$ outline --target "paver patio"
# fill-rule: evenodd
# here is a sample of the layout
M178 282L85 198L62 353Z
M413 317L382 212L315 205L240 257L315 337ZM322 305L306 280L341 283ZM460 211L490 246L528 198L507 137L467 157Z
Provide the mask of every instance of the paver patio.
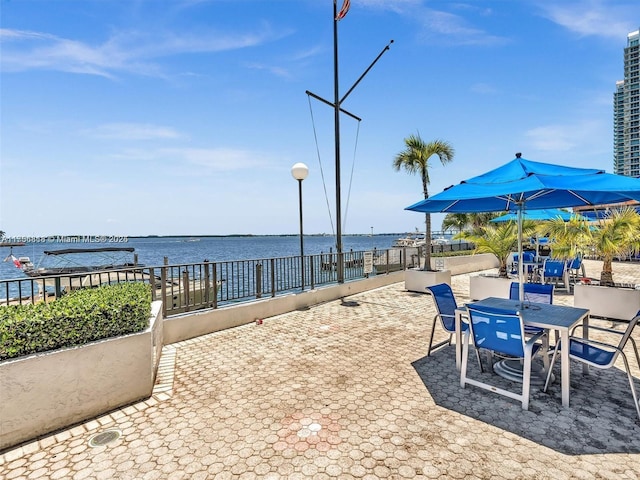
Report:
M534 387L529 411L523 411L518 402L472 387L460 389L452 345L425 358L428 335L435 311L430 295L405 292L402 283L264 320L264 324L250 324L164 347L157 387L152 398L0 454L0 478L136 479L274 478L355 479L399 478L586 479L640 479L640 427L623 367L582 375L581 365L571 366L571 406L563 409L557 382L546 395ZM616 282L640 283L640 264L614 264ZM117 428L122 436L104 446L90 447L90 436ZM453 288L459 302L468 300L468 274L452 277ZM599 262L586 261L588 276L598 277ZM553 303L572 304L573 296L557 293ZM634 376L640 380L640 369L631 355ZM436 341L446 337L438 326ZM633 335L640 343L640 330Z

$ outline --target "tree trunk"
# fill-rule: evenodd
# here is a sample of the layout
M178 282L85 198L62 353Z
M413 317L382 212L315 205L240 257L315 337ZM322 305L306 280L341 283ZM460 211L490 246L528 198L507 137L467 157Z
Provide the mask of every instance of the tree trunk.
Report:
M507 267L506 262L501 262L499 268L499 277L506 278L508 278L508 271Z
M431 216L428 212L425 216L425 264L423 270L432 271L431 264Z
M600 279L600 285L607 286L613 286L614 282L613 283L612 261L611 259L605 258L603 261L603 265L601 274Z

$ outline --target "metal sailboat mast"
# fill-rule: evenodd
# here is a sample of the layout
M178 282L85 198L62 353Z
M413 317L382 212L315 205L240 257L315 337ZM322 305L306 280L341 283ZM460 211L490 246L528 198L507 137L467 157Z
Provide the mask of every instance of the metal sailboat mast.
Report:
M334 104L335 148L335 172L336 206L336 240L337 262L337 271L338 283L344 283L344 261L342 245L342 226L341 203L340 137L340 110L339 87L338 60L338 19L337 0L333 0L333 29L334 51Z
M342 103L380 58L390 47L393 40L386 46L342 98L340 98L339 89L338 39L338 22L346 16L350 6L350 0L344 0L339 12L337 8L337 0L333 0L333 17L334 65L334 101L330 102L314 94L307 90L306 93L334 108L335 142L335 177L336 199L336 241L337 263L337 278L339 283L344 283L344 261L342 241L341 187L340 148L340 111L358 120L361 119L340 107Z

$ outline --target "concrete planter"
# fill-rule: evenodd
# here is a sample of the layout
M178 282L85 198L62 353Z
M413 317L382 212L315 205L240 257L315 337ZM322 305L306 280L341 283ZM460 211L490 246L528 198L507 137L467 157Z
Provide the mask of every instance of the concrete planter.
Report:
M427 293L424 287L444 283L451 285L451 270L435 271L428 271L416 269L410 269L405 271L405 289L412 292Z
M575 284L574 289L574 306L589 309L592 316L623 320L631 320L640 309L640 290L636 290L628 288L607 287L603 286Z
M508 278L493 276L487 276L479 275L470 277L470 298L473 300L481 300L490 297L505 298L509 298L511 284L514 280Z
M162 302L153 302L149 328L143 332L99 341L82 346L37 354L0 363L0 450L10 447L56 430L97 416L119 407L150 396L152 392L163 342Z
M450 270L452 275L456 275L490 269L499 267L499 260L492 254L476 254L472 255L468 255L448 257L432 258L432 268L438 268L438 262L442 262L442 267L437 269L446 270Z

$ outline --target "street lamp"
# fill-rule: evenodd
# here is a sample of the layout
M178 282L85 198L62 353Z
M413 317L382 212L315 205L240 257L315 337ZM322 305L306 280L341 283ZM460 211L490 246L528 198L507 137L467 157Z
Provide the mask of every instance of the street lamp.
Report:
M299 214L300 236L300 251L301 287L304 291L304 253L303 230L303 221L302 198L302 182L308 175L309 170L306 164L300 162L293 165L291 169L291 173L294 179L298 180L299 194Z

